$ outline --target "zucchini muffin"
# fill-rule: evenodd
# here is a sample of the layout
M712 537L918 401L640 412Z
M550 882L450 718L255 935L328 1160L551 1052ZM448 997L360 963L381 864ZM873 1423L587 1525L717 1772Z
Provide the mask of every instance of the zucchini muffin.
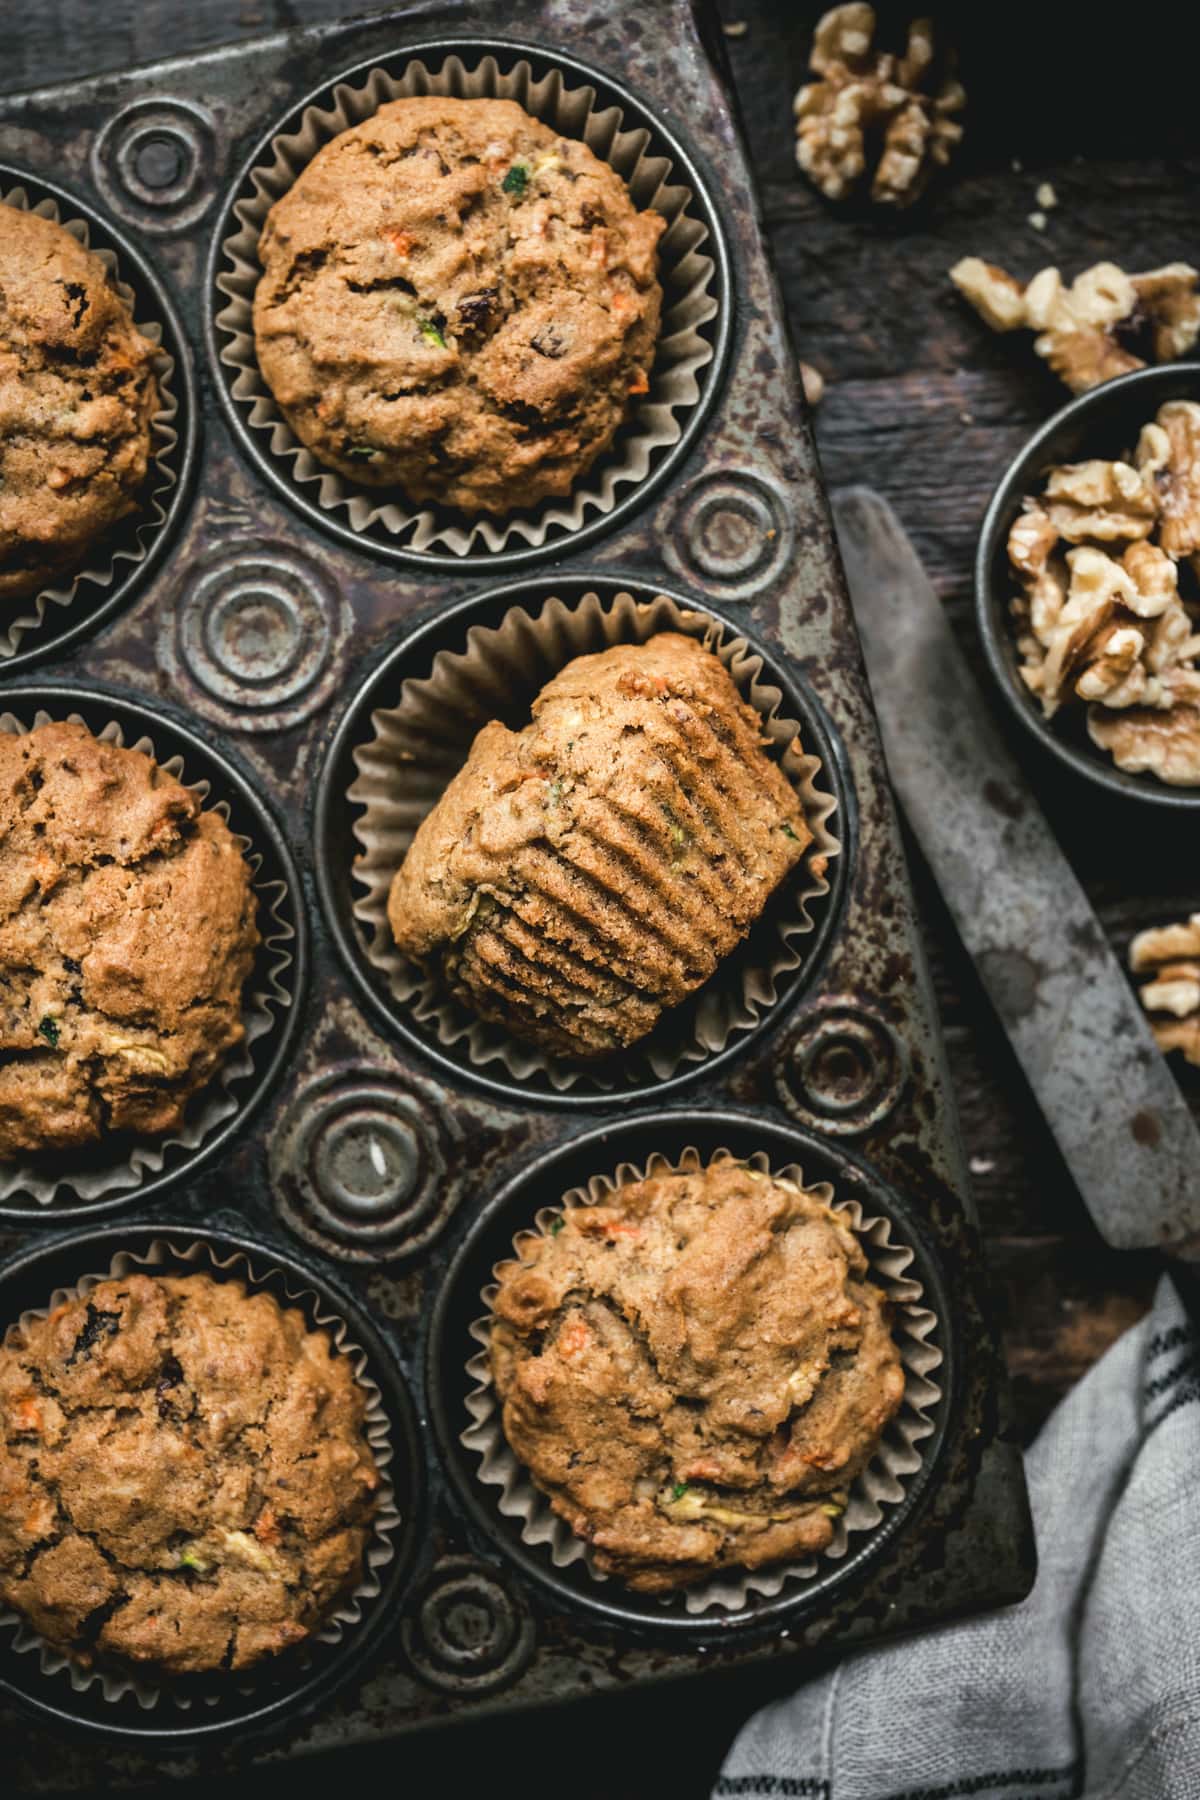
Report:
M906 1377L890 1331L888 1302L868 1274L864 1253L845 1220L815 1193L725 1159L699 1172L662 1174L624 1183L601 1205L573 1205L499 1271L488 1352L507 1442L555 1510L590 1547L595 1566L641 1592L668 1592L730 1567L748 1569L809 1556L830 1544L851 1483L868 1465L903 1396Z
M80 569L95 541L134 509L149 466L153 417L160 403L153 365L157 347L138 331L103 262L57 223L24 209L0 204L0 601L27 600L56 578Z
M101 1283L24 1328L13 1327L0 1351L0 1600L22 1615L48 1644L86 1665L97 1655L172 1675L244 1668L306 1639L359 1578L380 1478L363 1431L365 1400L348 1361L298 1312L234 1280L134 1274Z
M652 211L638 213L621 178L578 140L561 138L509 100L427 97L394 100L323 147L270 212L258 247L263 270L254 302L255 343L263 376L293 431L319 461L359 484L401 487L411 500L497 515L563 495L609 445L637 395L647 392L660 323L657 243L666 222Z
M78 1149L114 1132L159 1135L180 1126L189 1098L211 1080L227 1052L244 1038L240 999L259 939L251 871L227 822L146 754L98 740L80 723L44 724L24 734L0 733L0 1157Z
M662 1014L702 985L754 924L772 894L813 841L795 788L763 748L762 719L741 697L720 660L692 637L670 632L571 660L540 692L522 731L491 721L476 736L465 765L419 828L389 891L388 918L398 948L437 974L452 995L481 1017L566 1058L591 1061L628 1047L651 1031Z

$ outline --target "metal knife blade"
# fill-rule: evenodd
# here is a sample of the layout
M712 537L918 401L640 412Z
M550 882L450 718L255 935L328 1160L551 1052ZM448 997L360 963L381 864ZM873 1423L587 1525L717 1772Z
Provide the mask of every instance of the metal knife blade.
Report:
M1076 1184L1102 1236L1119 1248L1154 1246L1194 1255L1200 1227L1200 1131L1151 1034L1145 1017L1081 887L992 720L921 563L888 502L868 488L855 487L833 497L834 517L893 785Z

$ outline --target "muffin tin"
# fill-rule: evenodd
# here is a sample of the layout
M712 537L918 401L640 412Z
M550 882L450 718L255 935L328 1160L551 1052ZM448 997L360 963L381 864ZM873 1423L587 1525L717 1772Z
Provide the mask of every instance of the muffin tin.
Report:
M252 1732L316 1749L491 1710L786 1656L800 1679L812 1654L1019 1598L1033 1581L1033 1543L950 1088L890 791L796 376L711 21L682 1L597 15L574 0L515 5L485 0L284 33L178 62L0 101L0 188L56 177L75 216L117 217L176 304L202 376L197 407L185 356L183 443L203 433L194 498L175 507L159 562L113 604L86 644L26 641L52 668L5 684L4 706L137 711L149 735L195 759L295 894L290 990L249 1091L218 1137L141 1189L83 1207L60 1197L0 1211L0 1319L155 1236L216 1235L340 1303L378 1368L411 1473L404 1552L388 1569L384 1594L319 1671L257 1707L243 1698L191 1710L89 1702L0 1641L0 1693L48 1716L22 1728L14 1777L25 1789L87 1785L108 1753L100 1742L63 1757L53 1731L68 1720L95 1739L121 1739L128 1780L163 1769L243 1763ZM294 485L232 398L215 318L229 298L214 284L232 209L265 142L340 81L448 56L588 86L647 133L705 223L719 306L707 329L712 352L679 440L603 514L520 550L449 555L357 531ZM565 1090L466 1061L395 1006L365 955L354 913L352 755L402 680L478 618L587 593L673 596L748 642L818 757L840 847L799 960L753 1027L664 1080ZM477 1315L481 1268L505 1253L516 1222L592 1173L690 1145L792 1162L894 1220L938 1302L941 1401L917 1478L836 1568L733 1613L625 1602L610 1581L594 1594L534 1563L476 1479L464 1447L462 1327Z

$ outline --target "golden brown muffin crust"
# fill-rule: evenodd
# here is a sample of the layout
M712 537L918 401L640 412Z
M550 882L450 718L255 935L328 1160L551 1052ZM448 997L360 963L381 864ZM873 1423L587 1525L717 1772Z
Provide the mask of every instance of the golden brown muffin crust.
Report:
M387 912L396 943L408 955L438 969L453 994L480 1015L554 1052L578 1059L598 1058L634 1043L708 978L758 918L772 893L813 840L796 790L763 748L761 717L744 701L718 658L689 636L663 632L641 645L624 645L570 661L533 701L531 723L518 733L492 721L475 738L466 764L422 824L392 885Z
M610 443L636 394L647 390L662 308L655 247L665 223L657 214L636 212L622 179L579 141L559 137L509 100L398 99L325 145L269 214L258 249L264 270L254 302L255 340L261 372L293 430L318 459L359 484L400 486L416 502L439 501L469 513L502 513L562 494Z
M149 465L152 418L160 403L153 365L156 347L137 331L99 256L83 249L65 228L32 212L0 204L0 600L20 600L35 594L56 576L79 568L94 540L133 509Z
M0 1157L84 1146L109 1131L160 1134L180 1125L188 1098L211 1079L227 1051L244 1037L240 999L258 941L250 869L227 823L147 755L98 740L81 724L53 723L20 735L0 733Z
M865 1468L903 1397L904 1372L889 1329L889 1304L867 1274L866 1258L847 1222L818 1197L797 1186L725 1160L697 1173L675 1173L624 1183L603 1204L566 1206L561 1224L501 1268L490 1334L490 1361L508 1442L553 1507L591 1547L596 1565L642 1592L670 1591L729 1566L752 1569L819 1551L829 1543L850 1482Z
M307 1637L359 1576L379 1477L363 1431L365 1401L348 1361L294 1309L283 1310L267 1292L248 1293L241 1281L137 1274L105 1281L9 1336L0 1352L0 1599L21 1613L47 1642L86 1663L96 1652L171 1673L244 1668Z

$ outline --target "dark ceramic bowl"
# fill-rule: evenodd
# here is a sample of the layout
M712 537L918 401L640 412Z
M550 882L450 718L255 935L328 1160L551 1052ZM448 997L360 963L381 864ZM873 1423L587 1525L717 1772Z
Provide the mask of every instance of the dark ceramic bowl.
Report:
M1053 466L1089 458L1116 458L1132 448L1143 425L1153 419L1162 403L1179 398L1200 401L1200 362L1168 364L1132 372L1077 397L1043 425L1009 466L989 503L978 545L975 570L975 595L978 626L991 672L1015 719L1056 759L1108 792L1163 807L1200 813L1200 788L1170 787L1151 774L1122 772L1088 737L1082 707L1046 720L1019 675L1016 638L1008 606L1016 586L1005 551L1009 530L1025 496L1036 492Z

